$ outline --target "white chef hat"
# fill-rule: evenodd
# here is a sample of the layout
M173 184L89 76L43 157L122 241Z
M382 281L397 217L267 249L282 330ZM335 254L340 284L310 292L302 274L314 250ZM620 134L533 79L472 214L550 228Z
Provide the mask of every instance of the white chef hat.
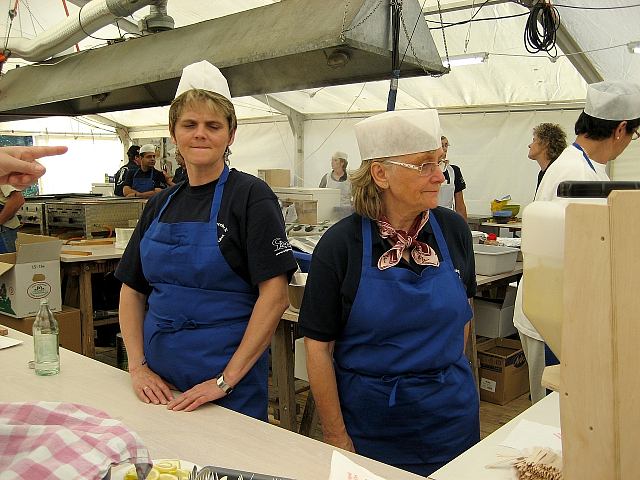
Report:
M201 89L220 94L231 101L231 95L227 81L218 68L206 60L204 60L184 67L182 75L175 96L176 97L188 90L193 89Z
M587 94L584 112L589 115L596 118L606 120L632 120L640 117L640 85L629 81L602 81L604 82L595 83L588 86Z
M152 144L146 144L141 147L140 146L139 154L142 155L145 153L153 152L154 154L156 151L156 146Z
M342 151L337 151L333 153L332 159L339 159L348 160L348 154Z
M372 116L356 124L354 128L362 160L390 157L436 150L441 148L441 130L437 111L433 109L424 109L422 110L410 110L392 111Z

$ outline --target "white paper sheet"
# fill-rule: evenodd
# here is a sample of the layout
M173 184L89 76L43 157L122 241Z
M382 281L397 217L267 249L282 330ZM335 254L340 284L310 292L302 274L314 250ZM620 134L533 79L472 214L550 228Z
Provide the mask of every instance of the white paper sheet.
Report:
M370 472L366 469L358 465L348 458L337 451L333 451L330 475L329 480L384 480L384 479Z
M8 348L23 343L23 340L18 340L4 336L0 336L0 349Z
M550 426L522 419L514 428L500 445L517 449L522 450L533 447L546 447L562 452L561 435L560 427Z

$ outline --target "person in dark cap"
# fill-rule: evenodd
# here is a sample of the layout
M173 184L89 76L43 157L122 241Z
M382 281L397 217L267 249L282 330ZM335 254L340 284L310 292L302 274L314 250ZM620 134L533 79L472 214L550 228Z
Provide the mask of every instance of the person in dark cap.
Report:
M140 146L136 145L131 145L127 151L128 163L122 166L116 173L114 177L115 181L114 195L119 196L124 196L123 189L125 180L129 171L136 171L139 167L139 154Z
M640 124L640 84L628 81L605 81L589 85L584 108L575 125L576 138L573 144L566 148L547 170L534 199L548 201L557 199L557 186L564 181L610 181L606 168L607 164L617 158L629 145L632 140L638 140Z

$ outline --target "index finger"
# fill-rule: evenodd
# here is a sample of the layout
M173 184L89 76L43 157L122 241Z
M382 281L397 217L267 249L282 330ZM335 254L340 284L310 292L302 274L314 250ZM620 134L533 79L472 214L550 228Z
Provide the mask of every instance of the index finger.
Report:
M17 158L24 160L34 160L42 157L60 155L65 153L68 151L68 147L64 146L38 146L36 147L21 147L24 149L16 153Z

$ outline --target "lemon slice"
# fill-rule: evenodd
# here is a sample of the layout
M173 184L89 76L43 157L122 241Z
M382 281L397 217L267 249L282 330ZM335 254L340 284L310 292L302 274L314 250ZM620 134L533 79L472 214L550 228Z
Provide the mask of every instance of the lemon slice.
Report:
M159 480L159 479L161 475L156 469L152 469L149 473L146 478L146 480Z
M123 479L124 480L138 480L137 472L136 471L135 467L131 467L126 473ZM160 476L160 474L154 467L149 473L146 478L146 480L158 480Z
M162 473L161 475L160 473L157 479L158 480L179 480L178 476L177 476L173 474Z
M178 480L188 480L190 473L190 472L186 470L179 469L176 471L176 475L178 478Z
M157 460L154 464L154 468L160 473L171 474L175 474L180 467L180 460ZM165 480L170 480L168 479L162 479Z
M137 475L135 467L131 467L126 473L123 479L124 480L137 480Z

